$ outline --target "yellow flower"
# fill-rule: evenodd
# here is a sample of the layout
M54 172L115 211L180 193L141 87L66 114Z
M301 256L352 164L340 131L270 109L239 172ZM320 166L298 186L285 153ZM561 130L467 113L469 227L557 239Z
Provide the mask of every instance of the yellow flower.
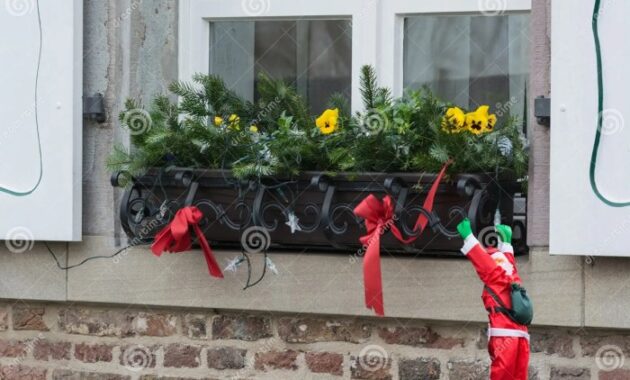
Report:
M250 132L254 133L258 133L259 131L256 125L251 125L249 129L250 131Z
M231 114L228 119L230 124L229 127L238 130L240 130L240 124L239 126L240 121L240 117L239 116L235 114Z
M460 108L456 107L451 107L446 111L445 115L442 120L442 130L448 133L459 133L464 129L465 125L466 118L464 112Z
M222 125L223 123L223 118L219 117L220 116L215 116L214 119L214 125L217 126L217 127Z
M487 128L486 128L488 132L492 131L496 123L497 119L495 115L494 114L490 114L488 117L488 124Z
M489 106L483 105L478 107L476 111L466 114L466 126L470 132L476 135L492 131L497 120L495 114L489 114Z
M316 120L316 126L320 129L321 133L326 135L332 133L337 130L338 125L339 111L336 107L335 109L328 109L323 112Z

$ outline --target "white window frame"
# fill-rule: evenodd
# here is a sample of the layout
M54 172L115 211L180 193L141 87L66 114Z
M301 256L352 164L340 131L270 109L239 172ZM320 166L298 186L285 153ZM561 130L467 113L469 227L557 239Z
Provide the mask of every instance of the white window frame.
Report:
M374 23L377 18L377 0L257 0L181 0L179 11L179 79L189 81L194 73L200 72L207 73L209 68L210 44L210 22L218 20L247 20L305 18L352 18L352 71L351 104L353 112L359 110L362 104L359 88L360 67L365 64L376 65L377 29Z
M208 72L210 49L210 22L214 20L242 20L296 18L329 18L350 17L352 21L352 112L362 110L362 105L359 87L360 67L367 64L374 66L381 85L391 88L394 96L400 96L403 92L403 70L404 18L408 16L427 14L486 14L490 15L531 11L531 0L330 0L181 0L179 12L179 79L190 80L195 72ZM483 7L499 6L498 10ZM247 10L249 4L253 9Z
M403 58L404 36L404 18L408 16L428 14L486 14L490 17L494 14L501 14L531 11L531 0L403 0L383 0L379 13L381 17L380 23L381 27L378 69L379 81L385 86L391 88L394 96L400 96L403 92ZM486 7L499 6L498 10Z

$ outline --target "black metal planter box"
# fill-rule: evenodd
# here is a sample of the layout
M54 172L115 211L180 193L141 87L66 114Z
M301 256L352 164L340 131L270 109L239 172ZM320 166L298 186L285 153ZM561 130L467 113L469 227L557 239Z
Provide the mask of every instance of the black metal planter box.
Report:
M134 178L124 192L120 207L121 226L133 243L147 242L170 220L179 208L190 205L196 206L206 215L200 226L213 247L240 247L244 232L253 226L263 227L269 239L270 249L323 250L351 253L362 252L359 237L365 234L363 223L353 215L353 208L371 192L379 197L389 194L395 201L396 226L407 236L414 235L413 227L420 212L429 218L426 230L413 244L403 245L387 232L382 239L382 252L409 253L428 255L458 255L462 242L456 231L456 224L465 216L469 217L480 240L487 244L493 243L493 227L495 210L498 204L501 211L502 223L512 225L515 230L514 246L517 254L526 252L524 223L514 217L514 196L521 188L516 182L508 180L495 182L492 177L482 174L462 174L444 178L439 187L432 213L422 208L426 194L435 179L435 174L409 173L363 173L356 175L344 173L332 176L319 172L306 172L293 180L270 178L259 181L238 181L224 170L192 170L177 168L166 171L156 169L139 178ZM293 215L297 218L297 229L292 233L289 221ZM121 173L114 173L111 184L118 187Z

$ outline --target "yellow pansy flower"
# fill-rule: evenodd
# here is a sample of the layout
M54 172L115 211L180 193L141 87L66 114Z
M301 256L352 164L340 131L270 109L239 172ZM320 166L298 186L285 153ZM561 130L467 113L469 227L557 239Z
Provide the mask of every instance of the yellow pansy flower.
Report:
M495 114L490 114L488 117L488 123L487 128L486 128L488 132L492 131L496 123L497 119Z
M332 133L337 130L338 125L339 111L336 107L335 109L326 109L316 120L316 126L320 129L321 133L326 135Z
M249 129L250 131L250 132L254 133L258 133L259 131L256 125L251 125Z
M466 119L464 112L458 107L451 107L446 111L445 115L442 120L442 130L448 133L458 133L464 130Z
M469 131L474 134L478 135L484 133L492 131L496 122L496 116L493 114L489 114L489 106L483 105L478 107L476 111L466 114L466 125Z
M217 127L222 125L223 123L223 118L219 117L220 116L215 116L214 119L214 125L217 126Z

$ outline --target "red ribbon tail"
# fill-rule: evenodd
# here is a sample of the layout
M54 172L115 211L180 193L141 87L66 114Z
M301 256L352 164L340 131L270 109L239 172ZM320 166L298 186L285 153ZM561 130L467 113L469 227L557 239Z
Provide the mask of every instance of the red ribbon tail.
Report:
M378 230L374 234L366 251L363 264L364 279L365 301L366 307L369 309L373 309L376 314L380 316L384 316L384 308L382 282L380 252L380 234Z
M452 160L448 160L443 166L437 177L435 179L431 187L423 204L423 208L430 213L433 209L435 197L440 183L448 167L452 162ZM422 213L418 217L414 230L418 230L420 234L424 231L428 222L428 218ZM416 239L419 235L419 233L416 237Z
M168 225L160 231L156 236L152 245L151 246L151 250L154 255L159 257L163 252L167 250L172 241L172 236L170 232L170 225Z
M197 236L199 242L204 253L209 272L210 275L218 278L222 278L224 277L218 263L215 258L212 252L211 248L198 224L194 224L193 227Z

